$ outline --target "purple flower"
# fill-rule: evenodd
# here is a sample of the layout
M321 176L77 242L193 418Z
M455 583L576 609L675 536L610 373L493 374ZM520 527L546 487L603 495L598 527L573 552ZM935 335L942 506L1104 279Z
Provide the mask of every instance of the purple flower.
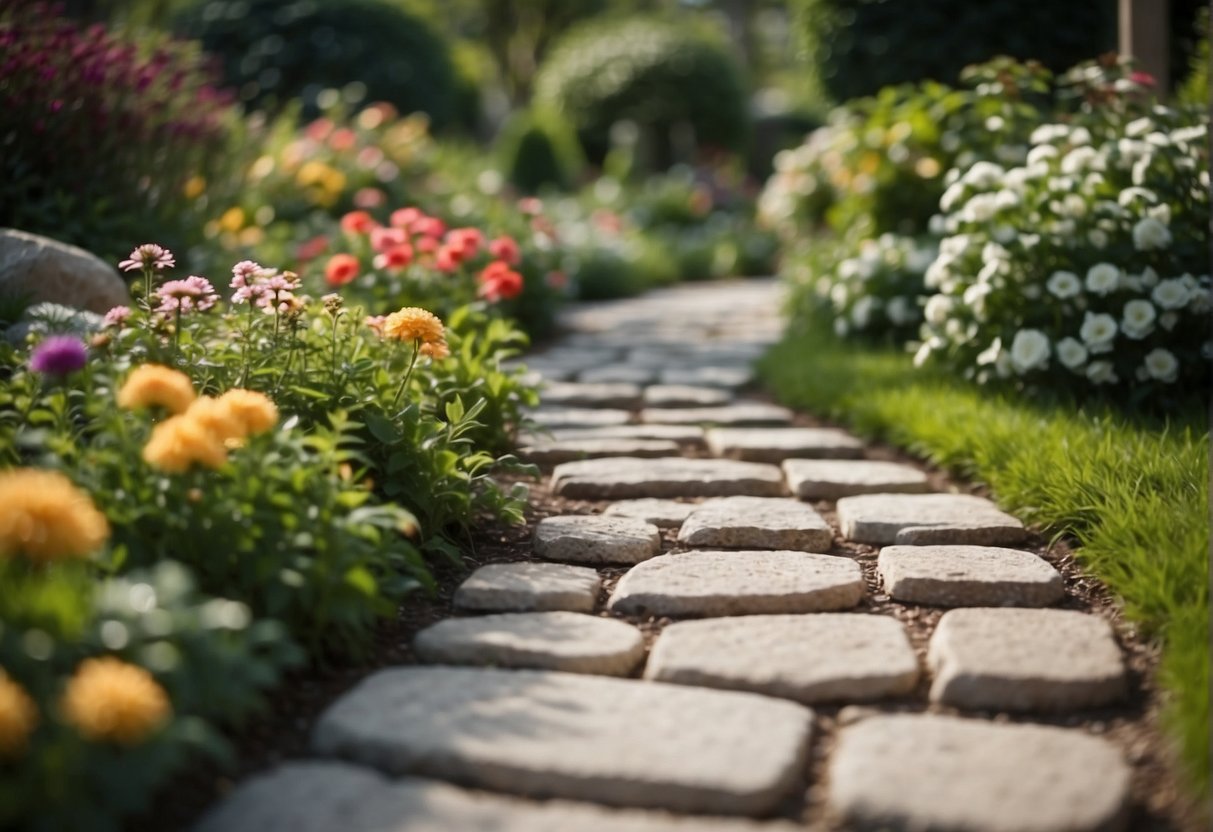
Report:
M112 308L104 315L103 326L107 328L121 328L132 313L132 311L129 307L120 305Z
M194 311L205 311L213 307L218 300L218 296L210 282L205 278L198 276L191 276L183 280L168 281L155 290L155 296L160 304L154 311L163 314L187 314Z
M119 268L125 271L148 269L162 270L175 266L175 260L172 252L157 244L150 243L137 246L127 258L119 263Z
M82 368L87 360L87 348L81 340L72 336L52 336L45 339L33 350L29 364L31 370L38 373L59 376L64 376Z

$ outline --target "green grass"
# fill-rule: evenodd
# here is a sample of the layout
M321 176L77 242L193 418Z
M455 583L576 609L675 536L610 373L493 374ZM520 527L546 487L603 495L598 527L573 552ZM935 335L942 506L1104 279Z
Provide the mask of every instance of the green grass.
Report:
M762 361L762 374L782 402L848 424L855 432L901 446L963 477L989 484L1001 506L1049 533L1068 535L1082 547L1077 554L1088 572L1102 579L1123 601L1123 609L1145 635L1164 645L1159 677L1168 698L1166 718L1197 794L1207 794L1210 781L1209 740L1209 434L1204 402L1195 401L1164 419L1120 413L1106 406L1081 407L1062 401L1037 403L1011 393L991 393L943 373L914 369L908 356L892 349L844 343L823 328L792 333Z

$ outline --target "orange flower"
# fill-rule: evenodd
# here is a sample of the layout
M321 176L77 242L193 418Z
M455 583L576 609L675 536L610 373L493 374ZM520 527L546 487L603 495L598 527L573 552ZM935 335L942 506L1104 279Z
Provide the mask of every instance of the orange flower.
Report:
M414 307L406 307L388 316L383 326L384 337L394 340L426 344L445 343L445 333L443 325L439 318L426 310Z
M14 469L0 473L0 555L22 555L33 560L45 562L70 558L83 558L98 550L109 536L109 525L104 515L97 510L88 494L78 488L65 476L58 472L33 469Z
M348 284L356 278L360 271L360 264L357 258L350 254L340 253L330 258L325 269L325 275L326 281L330 286L337 287Z
M217 469L227 462L227 452L222 438L211 431L203 424L184 415L172 417L156 426L143 451L143 458L150 464L169 473L183 473L196 463L211 469Z
M267 431L277 424L279 415L277 408L273 401L263 394L253 391L236 388L228 391L219 397L218 401L228 407L234 418L242 424L245 435L256 435Z
M27 749L29 737L37 727L39 720L38 710L33 700L21 686L8 678L4 672L0 669L0 760L20 757Z
M343 216L340 221L340 225L343 230L349 233L360 234L367 234L378 225L368 212L361 210L356 210L348 213Z
M182 373L160 365L147 364L139 366L130 374L117 394L117 404L123 409L138 409L160 406L175 414L183 413L195 399L196 395L189 377Z
M130 746L140 743L170 718L172 710L167 693L146 670L113 657L85 659L67 684L61 705L65 719L89 740Z

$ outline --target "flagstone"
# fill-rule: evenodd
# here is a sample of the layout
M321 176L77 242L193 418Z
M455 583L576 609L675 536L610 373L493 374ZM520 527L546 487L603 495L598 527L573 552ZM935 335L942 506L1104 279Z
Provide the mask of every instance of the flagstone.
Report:
M626 424L631 418L631 413L626 410L601 408L545 408L531 410L527 415L532 422L542 428L589 427Z
M489 564L479 568L459 586L454 597L454 607L465 611L512 612L562 610L588 612L594 609L601 582L597 572L592 568L553 563L531 562Z
M738 496L716 499L695 509L681 527L678 537L680 543L690 547L798 550L812 552L827 552L832 545L833 533L829 525L812 507L791 499Z
M888 546L880 552L877 567L885 589L892 598L902 602L954 607L1007 606L1047 606L1061 600L1065 593L1062 576L1050 563L1030 552L996 547L962 546Z
M540 441L566 441L586 439L638 439L667 440L683 444L702 444L704 433L702 427L690 425L666 425L624 424L595 427L582 427L556 428L545 434L527 434L520 438L520 442L531 444Z
M619 516L636 518L663 528L680 527L690 514L705 504L682 502L667 499L645 498L641 499L619 501L608 506L602 513L606 516Z
M697 367L671 367L660 371L658 378L661 384L716 387L734 390L741 388L751 383L755 377L754 370L744 367L723 367L706 365Z
M801 499L816 500L833 500L859 494L918 493L929 491L930 485L924 472L911 466L886 461L866 460L786 459L782 465L792 493Z
M640 405L643 390L638 385L625 383L598 383L565 382L545 384L540 391L540 398L544 406L608 408L626 409Z
M708 447L715 456L751 461L779 463L788 458L862 458L864 446L860 440L840 430L824 428L712 428L705 433Z
M519 448L517 454L523 460L542 465L551 465L581 459L612 457L622 457L647 458L677 456L681 447L675 442L667 440L603 438L585 439L540 441Z
M681 385L653 385L644 389L643 402L646 407L653 408L710 407L727 404L733 397L730 392L718 388Z
M780 406L759 402L737 402L733 404L716 407L658 408L646 408L640 411L640 421L652 424L701 424L724 425L786 425L792 420L792 411Z
M875 494L846 497L837 502L838 520L844 537L857 542L880 544L926 545L939 544L1003 545L1018 543L1027 536L1021 521L1001 511L990 501L973 495L957 494Z
M641 459L624 457L575 461L555 466L552 478L552 489L555 494L576 499L608 499L654 497L664 498L679 497L747 495L754 496L777 496L785 493L782 472L773 465L714 459L688 459L673 457L653 459Z
M646 385L656 380L659 372L657 368L639 367L628 364L609 364L582 369L578 377L581 382L588 383L627 383L639 385Z
M596 564L633 564L652 557L661 551L660 530L655 526L633 518L592 515L567 515L543 518L537 525L534 532L534 550L536 555L549 560Z

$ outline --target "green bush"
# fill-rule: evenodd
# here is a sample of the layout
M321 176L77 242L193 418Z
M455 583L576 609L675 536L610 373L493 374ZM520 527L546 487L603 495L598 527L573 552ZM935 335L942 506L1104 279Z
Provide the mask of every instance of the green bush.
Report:
M378 0L203 0L175 17L174 28L180 35L200 39L207 50L221 58L227 80L239 89L241 99L251 107L282 106L298 96L304 99L305 115L315 115L316 97L321 90L361 84L364 100L390 102L404 112L427 112L436 127L445 127L455 119L455 76L448 45L422 18Z
M516 112L506 124L497 140L497 151L501 167L508 180L525 193L535 193L546 187L568 190L575 186L580 178L585 160L575 132L570 124L557 113L540 109Z
M1055 71L1115 48L1115 6L1106 0L994 0L978 3L967 0L935 0L912 4L899 0L797 0L794 8L797 27L807 58L825 90L838 101L874 94L884 86L930 79L949 83L965 66L1001 55L1037 60Z
M627 119L647 129L655 144L658 165L668 165L673 159L676 130L689 126L699 147L738 150L744 146L748 131L747 97L742 72L725 47L709 34L681 24L645 17L589 23L570 31L556 45L538 73L535 86L536 101L555 107L575 125L590 158L601 161L609 146L609 133L613 124Z

